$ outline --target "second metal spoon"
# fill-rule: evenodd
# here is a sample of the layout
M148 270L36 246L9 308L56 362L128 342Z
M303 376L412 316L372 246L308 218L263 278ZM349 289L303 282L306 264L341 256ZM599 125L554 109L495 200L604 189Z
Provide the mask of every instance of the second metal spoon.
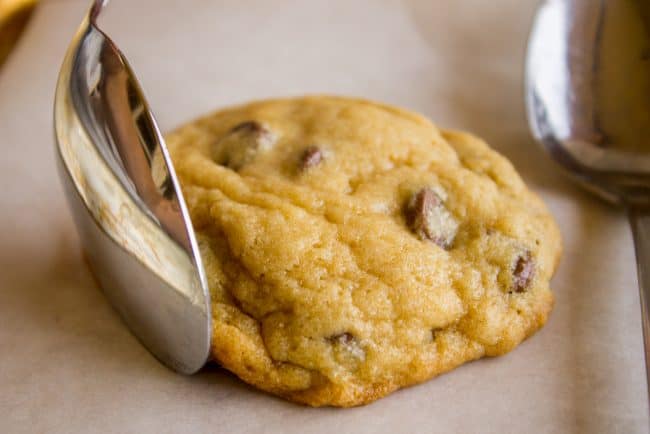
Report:
M526 94L530 125L535 136L555 160L586 187L597 194L626 208L632 225L636 249L647 374L650 391L650 90L650 2L642 0L546 0L537 14L529 42L526 71Z

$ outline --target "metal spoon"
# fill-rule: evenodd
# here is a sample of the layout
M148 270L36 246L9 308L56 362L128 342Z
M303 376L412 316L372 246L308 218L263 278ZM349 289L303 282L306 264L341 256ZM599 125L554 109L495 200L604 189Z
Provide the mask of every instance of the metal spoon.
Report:
M650 310L650 2L643 0L546 0L539 9L529 41L526 70L526 96L530 126L535 136L557 162L592 192L625 208L628 212L634 236L637 259L647 376L650 391L650 323L648 315Z
M208 287L192 226L166 146L136 78L121 52L97 26L96 20L108 0L95 0L69 48L60 71L54 103L54 127L60 173L89 264L108 298L134 334L159 360L176 371L189 374L201 368L208 358L210 343L210 316Z

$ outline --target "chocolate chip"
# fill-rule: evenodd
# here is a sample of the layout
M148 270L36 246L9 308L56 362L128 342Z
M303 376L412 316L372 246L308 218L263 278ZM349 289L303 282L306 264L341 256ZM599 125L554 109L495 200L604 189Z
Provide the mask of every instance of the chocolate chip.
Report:
M413 224L418 218L425 218L426 215L430 213L433 208L439 205L441 201L439 197L432 189L424 188L418 192L413 196L409 205L410 216L410 220Z
M327 338L327 340L333 343L345 345L347 345L353 342L354 338L350 333L346 332L341 334L331 336Z
M301 169L305 170L310 168L316 166L321 163L324 157L323 153L319 147L315 146L308 146L304 151L301 157Z
M265 131L265 129L259 122L255 121L246 121L237 125L231 129L231 132L247 132L252 133Z
M366 356L365 352L357 338L348 332L335 335L326 338L327 341L331 343L335 356L340 362L349 363L356 363L361 360L364 360Z
M239 124L234 127L223 137L216 143L213 149L213 157L217 163L224 165L234 170L238 170L246 164L252 161L258 153L269 150L276 143L276 137L270 130L260 123L256 121L247 121Z
M534 276L535 270L535 264L529 251L526 251L525 253L519 256L515 264L513 272L513 290L516 292L524 292L530 284Z
M431 241L442 248L447 249L450 247L457 231L458 224L453 217L444 206L441 199L433 189L429 188L423 188L412 196L407 206L406 213L407 223L411 229L420 239Z

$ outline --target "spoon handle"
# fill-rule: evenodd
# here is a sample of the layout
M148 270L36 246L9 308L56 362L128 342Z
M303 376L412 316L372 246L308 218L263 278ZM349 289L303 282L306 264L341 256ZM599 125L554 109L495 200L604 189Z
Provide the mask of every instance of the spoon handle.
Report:
M650 312L650 210L646 209L638 209L632 208L628 211L634 239L637 263L638 280L640 295L640 300L642 316L646 369L649 393L650 391L650 320L649 316Z

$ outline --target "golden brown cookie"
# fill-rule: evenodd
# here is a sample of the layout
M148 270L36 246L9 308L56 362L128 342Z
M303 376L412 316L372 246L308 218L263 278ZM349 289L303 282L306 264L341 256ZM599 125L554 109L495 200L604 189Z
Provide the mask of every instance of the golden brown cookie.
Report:
M197 234L211 290L213 317L213 358L248 383L291 400L311 405L353 406L370 402L399 388L424 381L470 360L507 353L544 324L554 301L548 285L560 257L561 242L557 226L541 200L526 187L509 162L476 137L460 132L439 130L425 118L403 110L366 101L326 96L256 102L218 112L175 130L167 139Z

